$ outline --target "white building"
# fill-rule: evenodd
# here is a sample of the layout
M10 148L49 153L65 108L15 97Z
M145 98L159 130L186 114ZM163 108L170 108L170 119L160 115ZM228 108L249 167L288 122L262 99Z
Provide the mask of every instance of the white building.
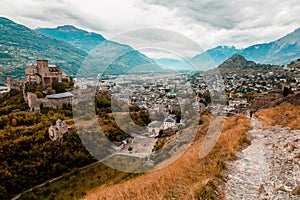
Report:
M166 130L166 129L174 127L176 124L176 123L175 119L168 117L170 118L166 118L164 121L163 125L163 129Z
M48 130L49 136L49 138L53 141L57 141L62 142L63 138L64 135L68 132L68 128L65 122L64 122L59 119L57 120L55 125L51 125Z
M149 124L148 125L148 131L149 133L153 133L155 135L153 136L157 136L159 133L159 131L163 129L163 123L159 121L154 121Z

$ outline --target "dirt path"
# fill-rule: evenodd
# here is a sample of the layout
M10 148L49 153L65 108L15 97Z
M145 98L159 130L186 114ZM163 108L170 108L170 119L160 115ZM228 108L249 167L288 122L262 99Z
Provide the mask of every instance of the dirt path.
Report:
M246 200L270 200L268 199L296 200L300 199L300 195L291 195L300 184L300 130L295 130L293 131L287 128L283 128L275 126L265 130L261 129L261 123L256 119L252 119L251 124L253 128L248 134L253 137L253 139L250 146L237 154L237 160L227 163L228 167L227 174L224 176L227 177L225 194L227 200L243 199Z

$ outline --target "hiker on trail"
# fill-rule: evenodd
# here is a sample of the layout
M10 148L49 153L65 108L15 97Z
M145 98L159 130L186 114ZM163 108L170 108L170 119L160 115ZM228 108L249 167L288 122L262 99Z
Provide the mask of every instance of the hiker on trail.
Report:
M250 114L250 118L252 118L253 112L251 109Z

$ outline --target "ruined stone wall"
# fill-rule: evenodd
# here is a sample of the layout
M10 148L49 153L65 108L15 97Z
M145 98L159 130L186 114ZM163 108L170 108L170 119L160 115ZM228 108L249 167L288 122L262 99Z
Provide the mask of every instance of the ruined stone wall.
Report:
M69 104L67 103L72 104L72 97L67 97L69 98L52 99L48 99L48 102L45 104L43 105L46 107L57 108L61 108L64 103Z

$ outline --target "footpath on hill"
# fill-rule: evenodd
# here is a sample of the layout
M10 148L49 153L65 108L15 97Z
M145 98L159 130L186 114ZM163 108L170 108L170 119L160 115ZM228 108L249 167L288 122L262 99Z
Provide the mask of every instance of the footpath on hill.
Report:
M284 127L275 126L265 129L262 128L262 124L258 119L252 118L251 123L253 129L248 132L249 136L252 138L251 143L247 148L237 153L237 159L227 163L227 169L225 173L225 177L226 181L225 186L225 199L230 200L239 200L243 199L248 200L266 200L273 199L296 200L300 200L300 130L294 130Z

